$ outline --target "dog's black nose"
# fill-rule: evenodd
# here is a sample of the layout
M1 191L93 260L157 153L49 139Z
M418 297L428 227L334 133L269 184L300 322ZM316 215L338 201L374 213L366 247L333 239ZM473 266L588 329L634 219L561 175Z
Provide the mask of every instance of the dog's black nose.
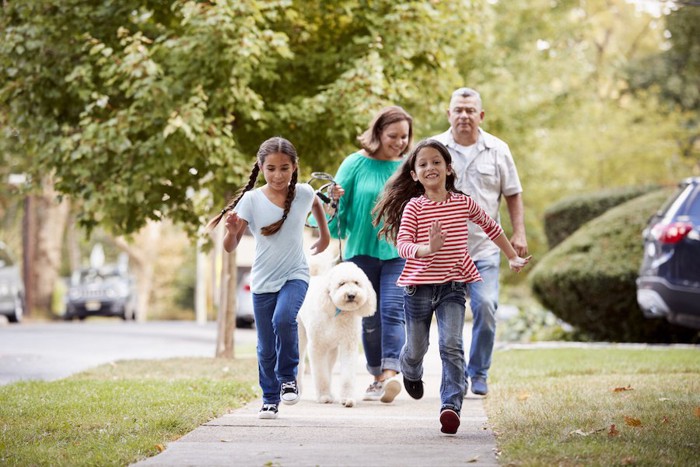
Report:
M356 295L357 294L348 294L346 295L348 300L349 301L353 301L355 299Z

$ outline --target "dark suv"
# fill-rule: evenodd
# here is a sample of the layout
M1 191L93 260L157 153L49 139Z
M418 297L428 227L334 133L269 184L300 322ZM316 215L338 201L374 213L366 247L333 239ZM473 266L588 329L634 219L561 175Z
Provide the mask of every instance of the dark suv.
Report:
M125 270L117 265L106 265L102 267L92 267L74 271L71 277L69 289L67 295L66 313L64 317L67 321L76 318L82 320L89 316L118 316L125 320L136 318L136 295L134 279Z
M700 329L700 176L683 180L679 185L679 189L650 220L643 233L644 245L644 255L637 282L637 302L646 317L663 317L671 323L695 329Z

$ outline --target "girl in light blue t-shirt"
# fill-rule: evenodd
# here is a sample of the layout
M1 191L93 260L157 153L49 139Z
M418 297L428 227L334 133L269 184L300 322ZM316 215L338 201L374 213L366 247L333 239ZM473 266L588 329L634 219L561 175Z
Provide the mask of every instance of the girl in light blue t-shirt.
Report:
M258 416L263 419L273 419L277 417L279 403L294 404L300 399L296 378L299 360L297 316L308 289L309 269L303 249L303 231L306 219L310 210L319 226L320 237L312 246L312 255L324 251L330 243L330 235L321 201L315 196L313 188L307 184L298 184L298 158L295 147L285 138L274 137L262 143L247 184L219 215L210 221L208 228L214 228L223 217L225 225L224 249L229 253L237 247L247 226L255 237L255 253L251 274L251 287L258 342L257 349L260 385L263 392L263 404ZM266 184L259 188L254 189L260 171L262 171Z

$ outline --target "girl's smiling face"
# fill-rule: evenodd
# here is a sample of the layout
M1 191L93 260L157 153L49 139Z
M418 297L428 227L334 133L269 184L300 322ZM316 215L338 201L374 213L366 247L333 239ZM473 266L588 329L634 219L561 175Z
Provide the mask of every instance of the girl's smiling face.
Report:
M291 181L293 173L296 167L289 156L286 154L277 152L269 154L265 157L264 162L261 167L265 180L270 189L276 192L286 192Z
M437 149L427 146L420 150L416 156L414 167L411 173L413 180L420 182L427 191L446 189L446 179L447 175L452 173L452 167L447 165L441 153Z

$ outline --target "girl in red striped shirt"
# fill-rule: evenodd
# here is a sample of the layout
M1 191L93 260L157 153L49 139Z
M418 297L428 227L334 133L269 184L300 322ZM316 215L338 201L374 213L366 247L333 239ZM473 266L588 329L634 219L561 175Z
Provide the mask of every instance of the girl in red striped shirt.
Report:
M467 250L468 220L480 226L488 236L506 255L511 269L518 273L531 259L518 256L499 225L468 196L456 189L450 153L441 142L429 139L418 144L395 175L388 181L383 194L374 210L376 225L382 224L379 234L396 243L399 255L407 260L397 284L404 287L404 307L406 314L406 343L401 351L400 363L405 389L416 400L423 396L423 359L428 349L429 334L433 313L437 321L442 370L440 423L442 433L455 434L460 424L460 413L465 390L464 371L463 329L466 303L466 283L480 281L480 276Z

